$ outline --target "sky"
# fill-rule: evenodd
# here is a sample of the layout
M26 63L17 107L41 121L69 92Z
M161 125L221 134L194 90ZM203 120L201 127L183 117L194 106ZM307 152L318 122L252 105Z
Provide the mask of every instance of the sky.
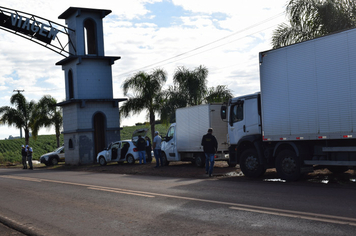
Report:
M2 0L0 6L24 12L44 18L65 26L65 20L57 18L70 7L79 7L111 10L112 12L103 19L105 56L121 56L112 66L114 98L127 98L123 93L122 84L124 80L132 76L139 71L151 72L159 67L168 73L168 79L164 89L173 84L173 74L177 68L183 66L188 69L193 70L201 65L206 67L209 71L207 87L226 85L235 96L258 92L260 88L259 79L259 69L258 52L271 50L271 35L280 23L286 22L285 11L287 0L275 0L271 1L261 0L212 0L208 1L204 0L103 0L99 1L65 0L58 1L48 0ZM10 97L14 94L14 90L24 90L23 94L27 100L37 101L45 95L50 95L60 102L65 100L65 94L64 73L61 67L54 65L64 57L42 46L21 37L0 29L0 106L11 106ZM138 115L121 119L121 126L131 126L138 122L147 122L146 111ZM0 124L0 139L21 135L20 131L14 127ZM54 129L41 129L39 134L54 134Z

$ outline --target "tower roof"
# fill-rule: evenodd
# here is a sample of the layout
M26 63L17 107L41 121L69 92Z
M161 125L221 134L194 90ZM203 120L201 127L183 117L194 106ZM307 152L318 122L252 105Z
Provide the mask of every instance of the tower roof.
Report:
M57 18L62 19L66 19L70 17L72 15L78 13L76 14L80 14L82 12L88 12L97 13L101 14L101 18L103 18L112 12L111 10L100 9L84 8L74 7L70 7Z

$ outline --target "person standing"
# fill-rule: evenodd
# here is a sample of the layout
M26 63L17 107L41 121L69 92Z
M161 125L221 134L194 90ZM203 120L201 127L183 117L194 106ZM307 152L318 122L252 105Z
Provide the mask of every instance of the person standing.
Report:
M150 163L151 163L152 159L151 151L152 151L151 141L150 141L149 137L146 136L146 146L147 162Z
M213 131L213 129L211 128L209 128L207 134L205 134L202 138L201 144L203 147L206 159L206 174L209 174L209 177L211 177L213 172L214 162L214 156L216 152L217 154L218 144L218 143L215 137L215 136L212 135Z
M156 164L155 168L159 167L159 166L161 162L161 166L163 166L163 163L161 155L161 136L160 138L159 133L157 130L155 133L155 138L154 136L153 143L154 155L156 160Z
M24 145L22 145L21 156L22 154L22 159L23 169L27 169L27 160L26 162L27 154L26 149Z
M146 147L146 142L142 137L140 134L138 137L137 143L137 147L139 156L139 164L142 164L142 160L143 158L143 163L146 164L146 159L145 155Z
M29 169L32 170L33 170L32 157L33 149L28 145L26 145L27 149L27 160L29 165Z

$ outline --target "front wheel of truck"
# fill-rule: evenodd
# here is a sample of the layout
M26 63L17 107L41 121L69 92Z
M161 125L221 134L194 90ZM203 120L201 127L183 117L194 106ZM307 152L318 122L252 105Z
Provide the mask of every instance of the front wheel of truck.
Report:
M261 163L256 150L251 148L244 151L240 156L240 168L243 173L245 176L255 178L260 177L264 174L266 170L262 163Z

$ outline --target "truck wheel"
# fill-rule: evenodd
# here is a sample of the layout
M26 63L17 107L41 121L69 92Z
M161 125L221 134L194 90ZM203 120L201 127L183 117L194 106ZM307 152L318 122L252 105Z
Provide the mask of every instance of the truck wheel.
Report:
M277 156L275 165L276 167L277 173L281 178L286 180L289 181L294 181L298 180L301 176L301 162L294 151L286 149L286 150L281 151Z
M195 159L195 165L198 167L203 167L201 168L205 167L205 156L204 156L201 154L200 154L196 156Z
M54 156L53 156L49 158L49 161L50 165L58 165L58 158Z
M265 168L260 162L257 151L254 149L247 149L241 154L240 159L240 168L245 176L255 178L262 176L265 172L266 170Z
M236 164L231 164L229 160L228 159L227 163L229 167L236 167Z
M127 163L132 165L136 162L135 161L134 157L130 154L128 156L127 154L126 160L127 158Z
M161 152L161 159L163 163L164 164L160 163L162 164L160 165L167 166L169 165L169 161L168 161L166 156L164 152Z
M346 166L328 166L327 169L331 172L335 174L340 174L346 172L349 168Z
M105 166L107 163L104 157L102 155L99 159L99 163L101 166Z

